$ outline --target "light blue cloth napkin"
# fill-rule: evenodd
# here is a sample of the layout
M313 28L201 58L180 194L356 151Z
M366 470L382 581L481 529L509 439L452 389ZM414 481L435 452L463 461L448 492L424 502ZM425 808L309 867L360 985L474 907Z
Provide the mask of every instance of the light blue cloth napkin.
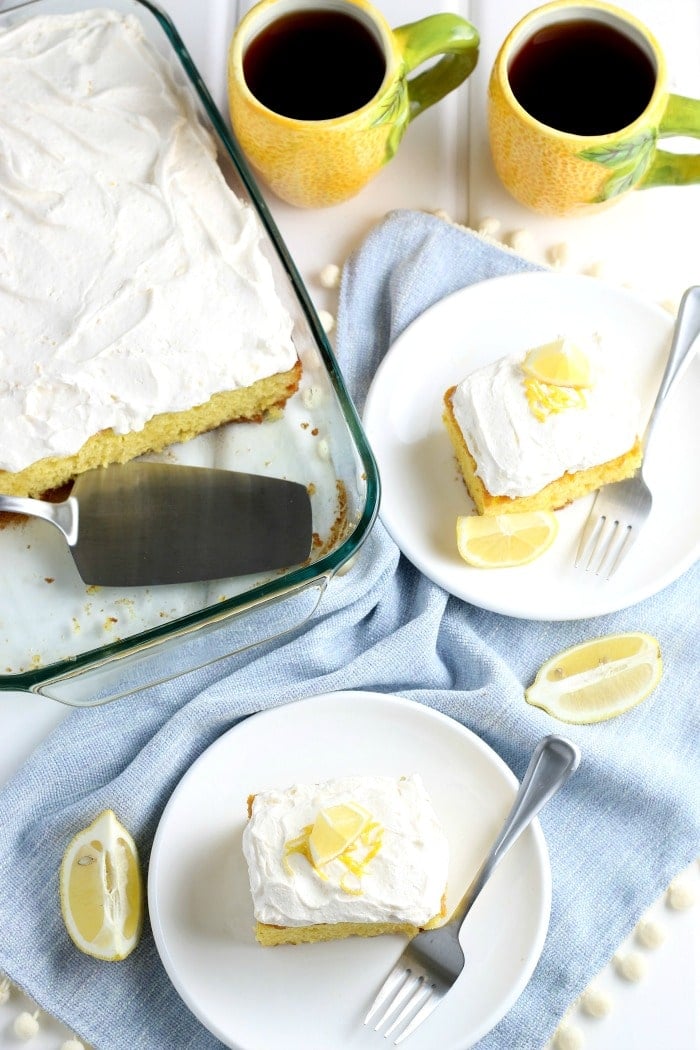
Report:
M480 1044L480 1050L540 1050L568 1006L609 959L644 910L700 848L700 707L698 703L699 567L662 592L629 610L588 621L563 623L525 622L486 612L448 596L403 558L379 521L350 572L332 582L311 624L297 635L236 657L233 670L215 666L101 708L72 712L0 794L0 967L42 1006L102 1050L209 1050L220 1045L196 1020L176 994L161 966L148 925L138 949L122 964L99 963L76 952L63 929L57 902L57 871L66 842L101 810L112 806L134 834L145 863L164 803L195 758L242 715L319 692L354 688L396 693L444 712L482 736L521 777L536 741L548 732L564 730L583 749L582 767L541 815L553 872L553 910L544 952L527 989L510 1012ZM375 370L392 341L420 312L452 290L492 276L531 269L525 261L437 218L414 212L393 212L374 230L345 268L338 319L338 356L359 408ZM666 668L660 686L642 705L617 720L588 727L564 727L523 701L523 689L545 658L582 639L626 629L644 629L659 638Z

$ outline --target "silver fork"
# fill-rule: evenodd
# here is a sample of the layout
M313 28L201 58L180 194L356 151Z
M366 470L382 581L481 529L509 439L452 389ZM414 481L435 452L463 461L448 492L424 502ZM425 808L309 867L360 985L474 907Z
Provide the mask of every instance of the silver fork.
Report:
M439 928L420 932L407 945L379 991L364 1021L365 1026L374 1020L375 1032L388 1023L384 1037L395 1035L394 1045L398 1045L420 1026L448 993L464 968L465 958L459 939L459 934L467 914L498 864L539 811L578 767L580 756L578 748L566 738L551 735L542 739L536 747L512 807L492 848L448 922Z
M700 331L700 286L693 286L684 293L677 317L672 344L666 366L644 436L642 465L632 478L610 484L598 490L581 535L574 565L608 580L617 569L635 541L652 508L652 494L644 478L646 455L652 432L664 403L682 370L682 366L693 350Z

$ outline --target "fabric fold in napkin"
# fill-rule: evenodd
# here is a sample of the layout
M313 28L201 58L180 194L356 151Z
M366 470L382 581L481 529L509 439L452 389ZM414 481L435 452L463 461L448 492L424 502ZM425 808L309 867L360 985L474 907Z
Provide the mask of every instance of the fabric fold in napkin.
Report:
M606 964L642 913L698 851L700 841L700 707L698 703L699 573L697 565L664 591L628 610L591 620L556 623L522 621L484 611L453 598L422 576L400 553L379 520L350 571L331 583L313 620L300 632L182 678L102 707L71 712L0 793L0 970L88 1042L105 1050L209 1050L220 1045L180 1000L161 963L147 924L140 947L121 964L99 963L79 953L67 938L58 908L57 873L65 844L103 809L111 806L134 835L146 864L158 820L171 792L197 756L243 715L310 695L354 688L397 694L438 709L478 733L521 778L535 742L548 732L563 732L581 745L582 767L542 813L541 821L549 849L554 882L551 922L542 957L526 990L499 1025L479 1043L480 1050L540 1050L573 1000ZM338 360L360 411L375 370L394 339L421 312L447 294L477 281L534 268L519 256L431 215L402 211L388 214L344 267L337 326ZM659 687L645 702L619 719L591 726L564 726L524 702L523 691L544 659L577 642L612 632L641 629L658 637L666 667Z

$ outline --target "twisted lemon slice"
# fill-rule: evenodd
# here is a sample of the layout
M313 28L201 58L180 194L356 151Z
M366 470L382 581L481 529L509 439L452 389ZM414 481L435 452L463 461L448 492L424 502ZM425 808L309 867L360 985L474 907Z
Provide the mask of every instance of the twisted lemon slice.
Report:
M531 349L526 355L522 364L523 371L533 378L550 385L562 387L581 388L592 386L592 375L589 359L579 347L568 339L558 339Z

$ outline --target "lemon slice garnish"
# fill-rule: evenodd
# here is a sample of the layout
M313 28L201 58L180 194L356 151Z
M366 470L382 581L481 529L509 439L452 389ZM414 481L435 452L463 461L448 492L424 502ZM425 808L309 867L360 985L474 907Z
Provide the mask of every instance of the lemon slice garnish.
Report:
M72 839L63 856L59 877L61 913L68 933L77 947L86 954L108 961L122 960L134 949L140 937L143 919L143 886L136 848L132 837L110 809L104 811L86 828L82 830Z
M467 515L458 517L456 523L457 546L460 556L470 565L481 568L511 567L526 564L544 553L553 543L558 531L558 522L553 512L543 510L492 516Z
M582 388L591 386L592 380L591 367L588 357L577 345L566 339L560 339L531 349L526 355L522 363L522 369L528 375L544 383L559 387Z
M605 636L577 645L554 656L543 664L525 695L527 702L546 711L559 720L575 724L588 724L611 719L631 709L647 697L659 682L662 671L662 661L658 640L642 631Z
M319 868L343 854L360 836L371 819L371 815L359 805L349 802L328 807L319 811L309 836L309 847L314 866Z

